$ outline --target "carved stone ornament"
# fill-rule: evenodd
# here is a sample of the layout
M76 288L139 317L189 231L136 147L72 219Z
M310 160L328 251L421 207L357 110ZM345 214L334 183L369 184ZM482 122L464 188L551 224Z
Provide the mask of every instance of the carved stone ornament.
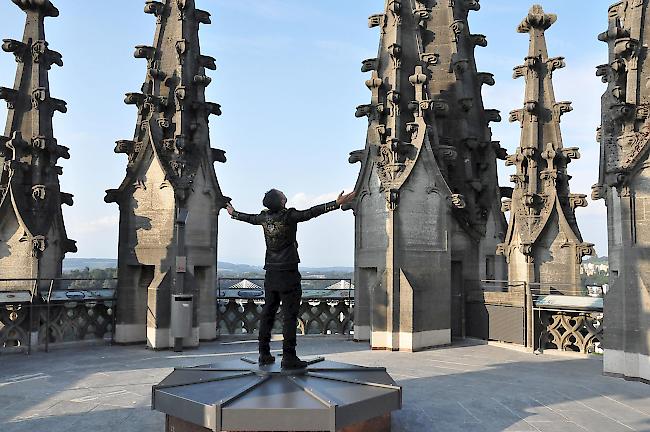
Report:
M39 109L40 105L47 100L47 89L42 87L41 88L37 88L33 90L31 97L32 103L32 107L35 109Z
M462 35L466 28L466 23L462 20L456 20L450 25L450 29L452 30L453 37L452 41L456 42L458 41L460 36Z
M41 11L45 16L54 17L59 17L59 10L52 4L50 0L12 0L12 2L18 6L23 10L34 10Z
M430 67L439 64L440 60L440 54L436 53L423 53L419 55L422 62L423 61L426 65Z
M532 257L533 253L533 244L531 243L522 243L519 248L520 248L520 252L524 255L529 256L527 257Z
M2 50L9 53L13 53L17 62L19 63L23 63L25 59L27 52L27 45L24 43L16 40L10 39L3 39Z
M164 4L158 1L154 0L147 0L144 9L144 13L151 14L157 17L159 22L163 14L165 8Z
M46 197L46 189L45 185L36 185L32 186L32 196L34 200L44 200Z
M493 122L497 123L502 121L501 114L500 116L500 111L495 109L487 109L485 111L487 123Z
M426 26L426 22L430 20L432 16L431 13L431 9L428 9L424 7L419 7L413 10L414 15L417 20L420 27L424 27Z
M494 74L485 72L479 72L477 75L481 85L485 85L492 86L496 83L494 78Z
M592 200L596 200L605 199L606 197L606 188L604 185L598 184L594 184L592 187Z
M199 58L199 65L204 68L207 69L212 70L216 70L217 68L216 63L216 59L213 57L205 55L200 55Z
M610 74L612 71L611 66L608 64L604 64L596 67L596 76L601 77L601 81L604 83L608 83L610 80Z
M142 59L146 59L150 61L154 59L155 55L155 48L151 46L139 45L135 47L134 57L137 58Z
M470 37L471 42L474 47L478 46L483 47L487 47L488 45L487 37L485 35L479 34L471 34Z
M211 15L209 12L202 10L196 9L195 12L195 18L198 23L207 25L212 23L211 19Z
M5 100L7 104L7 109L15 109L15 104L17 100L18 95L18 91L10 88L4 87L0 87L0 99Z
M571 112L573 109L571 105L571 102L565 101L561 102L557 102L553 107L553 112L554 120L558 122L558 124L561 120L562 115L566 113Z
M522 109L517 109L519 110L514 110L510 112L509 117L509 122L513 123L514 122L518 122L523 123L524 119L524 110Z
M375 58L370 58L372 59L366 59L362 61L362 65L361 72L364 72L363 73L377 70L379 63L379 59Z
M465 10L470 11L479 11L481 6L480 5L480 0L460 0L460 3Z
M187 42L185 39L181 39L176 42L176 51L179 64L183 64L185 56L187 53Z
M133 152L135 147L135 142L133 141L125 140L121 140L116 142L116 145L114 149L114 152L118 154L128 154Z
M453 208L458 209L464 209L466 206L466 204L464 196L460 194L452 194L449 198L450 203Z
M576 246L576 261L578 264L582 263L583 257L588 256L592 256L596 254L594 246L594 244L588 243L582 243Z
M615 55L620 58L628 58L634 54L635 54L638 47L638 41L631 38L620 38L615 41L614 52ZM633 69L632 67L628 69Z
M370 16L368 20L368 24L369 28L379 27L383 28L386 24L386 15L384 14L377 14Z
M572 160L576 160L580 159L581 155L580 156L579 148L575 147L566 147L561 150L561 153L564 159L570 162Z
M32 240L32 257L38 257L46 250L47 244L46 237L44 236L35 236Z
M586 207L588 206L587 195L581 194L570 194L569 197L569 204L571 208L575 210L576 208L581 207Z
M534 29L540 30L544 31L551 27L557 20L557 16L554 14L546 14L541 5L534 5L530 10L528 15L517 28L518 33L527 33Z
M552 58L547 61L547 67L549 74L549 75L552 79L553 73L553 72L559 69L566 67L565 57L554 57L556 58Z

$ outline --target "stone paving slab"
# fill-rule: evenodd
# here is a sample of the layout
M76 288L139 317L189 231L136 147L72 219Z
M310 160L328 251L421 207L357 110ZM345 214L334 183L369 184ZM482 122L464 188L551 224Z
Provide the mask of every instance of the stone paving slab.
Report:
M601 357L538 356L525 352L468 341L449 347L416 353L369 351L367 344L351 342L343 337L302 337L298 344L302 355L324 355L331 360L368 366L385 366L393 377L404 389L404 409L393 416L393 431L488 432L504 431L585 432L650 431L650 386L603 376ZM256 342L230 339L204 344L198 349L180 353L151 351L138 346L72 348L30 355L0 355L0 432L145 432L164 431L164 415L150 409L151 386L162 380L174 367L193 366L255 354ZM273 342L274 350L280 349L279 342Z

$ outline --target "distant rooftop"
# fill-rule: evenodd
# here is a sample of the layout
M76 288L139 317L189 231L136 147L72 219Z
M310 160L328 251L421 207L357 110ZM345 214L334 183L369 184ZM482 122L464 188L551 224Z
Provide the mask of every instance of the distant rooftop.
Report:
M230 289L263 289L258 285L246 279L243 279L243 280L231 286L230 285Z

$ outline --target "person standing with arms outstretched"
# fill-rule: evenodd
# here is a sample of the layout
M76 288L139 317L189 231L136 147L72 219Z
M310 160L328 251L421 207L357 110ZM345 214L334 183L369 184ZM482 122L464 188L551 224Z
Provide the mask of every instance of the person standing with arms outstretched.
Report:
M336 200L301 211L291 208L286 208L287 198L280 190L272 189L266 193L263 200L264 210L258 214L247 214L236 211L229 202L226 208L233 219L263 227L266 245L265 266L265 304L260 318L259 337L259 365L266 365L274 363L275 357L271 355L270 348L271 333L278 308L282 303L283 315L283 355L281 365L283 369L301 369L306 367L308 363L299 359L296 353L296 328L302 292L301 285L301 276L298 270L299 258L296 237L298 223L304 222L339 208L354 199L355 193L346 194L342 192Z

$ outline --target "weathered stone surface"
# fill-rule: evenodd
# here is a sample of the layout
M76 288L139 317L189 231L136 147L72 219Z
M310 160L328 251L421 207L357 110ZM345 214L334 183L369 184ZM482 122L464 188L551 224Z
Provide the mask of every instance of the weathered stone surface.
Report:
M357 305L355 309L355 339L370 339L375 349L412 350L450 343L452 331L462 334L461 320L463 284L475 284L491 270L491 278L498 276L494 248L504 235L505 221L500 209L496 172L496 155L499 151L498 143L492 142L488 122L500 120L497 111L484 110L480 92L483 83L493 84L490 74L477 74L473 52L475 47L487 44L483 35L470 35L466 18L469 11L478 9L478 2L440 2L419 0L414 2L386 1L384 14L370 16L369 27L379 27L381 39L378 57L364 61L362 71L372 73L366 84L372 94L370 104L358 106L356 116L368 116L369 126L365 149L351 153L350 163L361 162L361 171L356 186L357 197L353 205L356 219L355 269ZM460 300L452 305L452 267L457 279L453 286L453 298Z
M201 54L198 34L199 26L210 22L210 13L196 9L194 0L167 0L162 2L146 1L145 12L157 16L157 26L153 46L136 46L134 56L147 61L147 76L140 93L127 93L124 103L138 106L138 116L135 135L132 141L118 141L115 151L129 156L126 177L118 189L107 191L106 202L117 202L120 208L118 308L116 334L116 341L124 343L147 340L150 347L165 348L172 343L169 329L171 293L193 294L195 310L192 337L184 343L196 346L200 339L212 339L216 337L214 282L216 271L217 225L218 212L225 204L213 166L214 161L225 161L224 152L210 148L208 116L221 114L219 104L205 101L205 88L212 80L206 76L206 69L215 69L214 58ZM187 220L183 221L186 210Z
M53 135L52 120L55 111L66 113L66 103L50 95L48 72L53 65L63 66L61 54L50 49L45 39L44 23L45 17L56 17L59 12L50 1L13 0L27 14L23 41L4 39L2 46L3 51L14 54L17 64L16 80L13 89L0 86L0 99L7 101L8 115L4 136L0 137L0 277L25 279L36 278L46 279L60 277L62 261L66 252L76 252L75 242L67 238L61 208L62 204L72 205L72 195L61 192L58 178L62 170L56 163L60 158L69 159L68 148L59 145ZM0 289L32 289L35 284L31 281L17 282L0 282ZM46 288L51 282L47 280L42 283Z
M593 254L593 245L583 242L574 213L576 207L587 206L585 195L570 194L568 167L571 160L579 158L578 148L563 147L560 125L560 116L572 110L570 102L556 102L552 80L553 72L565 65L563 57L549 59L544 32L557 20L555 15L545 13L541 6L535 5L517 29L521 33L528 33L530 37L529 52L522 65L515 68L514 78L524 77L526 89L523 108L510 112L510 121L521 123L521 142L515 153L507 157L506 165L516 167L516 173L510 177L515 184L511 199L504 201L504 208L510 211L510 221L505 242L498 246L498 252L506 257L509 269L509 280L552 287L557 290L575 293L580 285L580 274L579 267L583 256Z
M650 380L650 258L650 165L647 154L650 147L650 90L648 86L650 72L645 48L650 41L646 20L650 7L646 1L627 1L614 4L609 10L609 25L607 31L599 35L599 40L607 43L609 50L608 64L597 67L597 74L609 85L602 99L602 124L598 131L598 138L601 144L599 183L593 186L593 199L605 199L608 213L608 237L610 272L610 289L605 299L606 328L604 368L606 373L637 379Z

